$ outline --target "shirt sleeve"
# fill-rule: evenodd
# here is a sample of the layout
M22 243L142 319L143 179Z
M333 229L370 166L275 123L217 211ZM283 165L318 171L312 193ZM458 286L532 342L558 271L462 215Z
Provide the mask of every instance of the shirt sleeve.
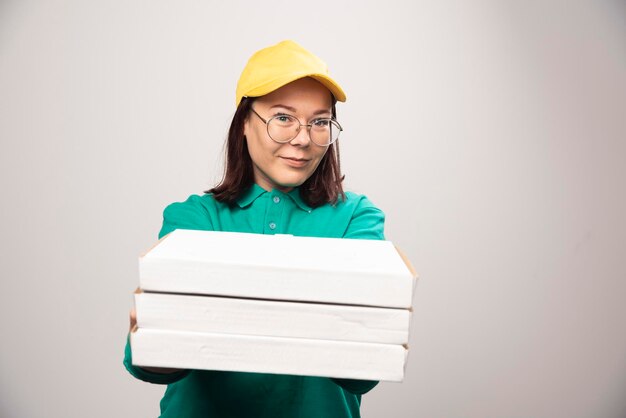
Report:
M345 390L353 394L360 395L364 394L368 392L372 389L379 383L378 381L347 379L332 378L330 379Z
M356 202L354 211L342 238L365 239L384 240L384 226L385 216L382 210L378 208L368 199L364 196L359 196L358 201Z
M214 230L211 220L209 211L202 203L201 197L197 195L192 195L186 201L173 203L167 206L163 213L163 224L158 236L160 238L176 229ZM138 379L148 382L158 384L172 384L188 375L189 370L184 370L177 372L166 374L154 373L133 365L132 362L132 353L129 334L126 344L123 364L132 376Z
M162 227L159 233L159 238L177 229L208 230L214 230L209 209L202 203L202 198L197 195L193 195L183 202L176 202L171 204L166 207L163 213L163 222Z
M382 210L378 208L368 199L364 196L360 196L351 219L345 232L343 238L362 239L384 240L384 224L385 216ZM379 383L378 381L332 378L331 380L340 386L345 390L356 395L361 395L366 393L372 389Z

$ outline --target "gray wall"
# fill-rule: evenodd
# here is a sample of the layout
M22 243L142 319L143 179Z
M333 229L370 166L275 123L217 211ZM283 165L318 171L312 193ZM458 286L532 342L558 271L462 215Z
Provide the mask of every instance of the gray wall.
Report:
M235 81L252 51L290 37L323 57L347 92L349 101L338 108L346 132L340 143L348 188L366 194L388 214L387 237L406 251L422 276L417 288L407 378L403 384L382 383L363 399L364 417L626 417L626 274L624 264L626 253L626 8L623 2L410 1L224 2L196 1L5 1L0 2L0 181L2 222L0 300L0 417L156 417L163 388L133 380L121 366L132 292L137 284L137 255L156 239L164 206L210 187L221 176L222 141L234 110Z

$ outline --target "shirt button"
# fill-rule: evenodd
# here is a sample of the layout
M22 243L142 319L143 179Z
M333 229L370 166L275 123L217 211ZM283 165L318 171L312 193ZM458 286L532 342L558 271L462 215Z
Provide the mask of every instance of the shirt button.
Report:
M279 198L281 197L275 196L273 198L273 202L275 203L279 203L281 199Z
M272 223L269 223L269 228L273 230L276 228L276 224L274 222L270 222Z

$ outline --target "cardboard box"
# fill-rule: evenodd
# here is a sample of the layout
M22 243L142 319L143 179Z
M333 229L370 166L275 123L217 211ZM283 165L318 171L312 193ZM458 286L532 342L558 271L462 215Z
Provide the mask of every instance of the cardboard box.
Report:
M417 276L406 258L388 241L300 237L293 236L187 230L176 230L163 238L139 259L141 291L136 292L137 328L130 333L134 365L146 366L303 375L374 380L402 381L408 353L408 337L413 293Z
M135 294L135 304L137 315L137 327L142 328L161 329L185 331L299 338L392 344L408 344L411 311L403 309L277 301L206 296L154 293L139 291Z
M215 295L236 297L389 307L407 309L411 307L416 275L408 263L401 256L390 241L304 237L190 230L174 230L139 259L140 287L146 291Z
M402 345L290 338L190 332L152 329L138 329L131 333L131 343L133 350L133 365L143 366L184 368L301 375L374 380L399 381L403 379L408 350Z

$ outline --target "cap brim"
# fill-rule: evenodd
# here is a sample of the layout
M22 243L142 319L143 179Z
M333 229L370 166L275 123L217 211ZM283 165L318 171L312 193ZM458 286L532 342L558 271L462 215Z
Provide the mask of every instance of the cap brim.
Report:
M337 101L344 102L346 101L346 96L343 90L336 81L324 74L302 74L302 75L286 77L274 80L261 86L257 87L246 94L249 97L259 97L270 93L296 80L307 77L311 77L322 84L329 89Z
M341 87L331 78L325 75L321 74L317 74L308 76L315 79L327 87L331 92L337 101L344 102L346 101L346 97L345 93Z

